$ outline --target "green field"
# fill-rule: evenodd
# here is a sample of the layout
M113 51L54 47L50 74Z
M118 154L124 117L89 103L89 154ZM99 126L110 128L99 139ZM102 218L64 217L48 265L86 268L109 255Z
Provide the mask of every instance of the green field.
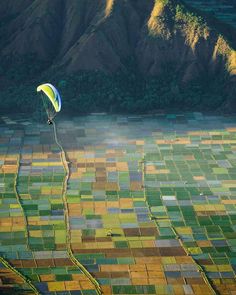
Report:
M161 113L153 116L123 116L93 115L66 119L58 118L56 122L58 139L66 154L66 163L59 147L54 140L53 127L21 118L0 117L0 256L22 274L23 278L7 269L6 265L0 264L0 294L14 294L18 289L20 294L38 294L27 283L22 281L24 277L35 286L39 294L56 295L88 295L99 294L96 281L104 294L218 294L234 295L236 291L235 272L236 268L236 119L232 116L222 116L204 115L200 113L170 114ZM83 264L87 272L78 266Z

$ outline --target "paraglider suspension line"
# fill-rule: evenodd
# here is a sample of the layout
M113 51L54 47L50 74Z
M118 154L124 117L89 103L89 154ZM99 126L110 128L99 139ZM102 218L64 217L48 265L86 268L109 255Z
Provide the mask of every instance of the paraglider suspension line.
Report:
M48 120L50 121L55 117L55 113L51 104L49 105L47 102L45 97L43 93L40 93L41 98L43 103L44 108L47 114Z

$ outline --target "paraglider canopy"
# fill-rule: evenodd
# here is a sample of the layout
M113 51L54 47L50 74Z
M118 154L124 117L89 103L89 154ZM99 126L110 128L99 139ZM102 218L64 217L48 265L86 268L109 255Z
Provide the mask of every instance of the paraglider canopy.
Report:
M37 92L39 92L41 96L43 103L45 109L48 116L48 118L50 121L55 117L56 113L60 112L61 108L61 99L60 95L58 91L52 84L48 83L44 84L42 84L37 87Z

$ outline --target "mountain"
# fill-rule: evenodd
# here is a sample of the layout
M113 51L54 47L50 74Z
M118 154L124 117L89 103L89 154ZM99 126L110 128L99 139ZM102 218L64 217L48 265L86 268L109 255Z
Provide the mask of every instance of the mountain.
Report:
M102 80L119 75L125 78L135 76L131 84L143 83L141 87L137 86L136 93L141 91L142 97L138 94L133 100L133 104L151 95L151 101L155 101L155 94L161 100L163 89L159 90L155 83L163 84L170 89L169 96L176 95L180 101L184 101L185 90L191 88L192 94L199 88L199 95L208 96L204 88L209 88L205 81L212 81L211 85L212 93L221 94L216 100L215 106L221 105L226 98L234 96L236 68L236 54L234 50L236 38L236 26L227 18L222 22L223 11L220 15L215 4L208 4L212 11L196 4L202 1L152 0L36 0L17 0L17 5L14 0L0 0L0 90L5 92L6 87L12 86L12 81L17 81L24 85L25 81L32 81L37 82L50 77L55 84L59 78L64 81L64 88L72 86L79 88L72 95L86 95L85 87L81 86L81 80L86 79L94 80L98 75ZM167 107L171 104L167 101L166 105L161 102L154 107ZM117 92L109 91L109 97L117 96ZM81 75L77 82L71 82L77 75ZM136 96L133 92L128 90L128 96ZM102 109L102 101L95 105ZM115 85L115 88L126 88L122 85ZM102 82L102 88L106 88L106 82ZM114 104L118 107L120 97ZM223 89L218 89L220 83ZM213 0L217 3L222 0ZM231 8L236 10L232 3ZM164 90L165 95L169 90ZM150 108L145 105L145 109Z

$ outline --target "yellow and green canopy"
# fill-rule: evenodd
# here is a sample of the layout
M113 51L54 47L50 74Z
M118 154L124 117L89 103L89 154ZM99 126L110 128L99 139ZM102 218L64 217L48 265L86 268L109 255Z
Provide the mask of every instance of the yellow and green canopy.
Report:
M47 83L46 84L42 84L37 87L37 92L42 92L47 96L54 108L56 112L59 112L61 109L61 98L59 93L55 87L51 84Z

